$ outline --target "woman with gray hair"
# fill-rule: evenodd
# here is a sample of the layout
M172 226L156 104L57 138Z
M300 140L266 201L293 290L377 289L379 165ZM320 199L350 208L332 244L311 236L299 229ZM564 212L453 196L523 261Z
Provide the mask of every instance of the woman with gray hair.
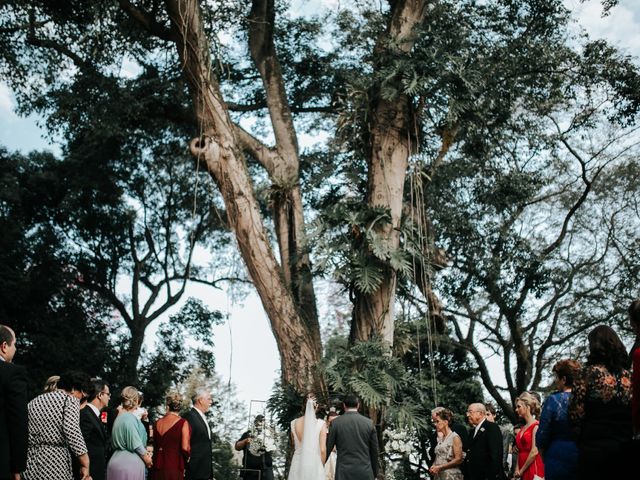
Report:
M147 434L141 420L133 413L139 406L139 394L136 388L129 386L122 389L121 400L122 409L114 423L111 441L114 452L107 466L106 480L145 480L145 466L149 469L152 465L152 460L146 449Z

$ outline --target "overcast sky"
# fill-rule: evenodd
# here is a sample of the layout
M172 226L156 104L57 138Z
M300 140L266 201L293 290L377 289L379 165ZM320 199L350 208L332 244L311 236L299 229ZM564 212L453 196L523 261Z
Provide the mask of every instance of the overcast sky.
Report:
M250 400L267 400L279 368L279 359L274 338L257 295L251 295L240 305L235 305L225 293L216 292L200 286L193 286L188 295L199 297L213 307L229 313L230 319L228 324L215 328L216 357L218 370L226 379L230 378L238 386L240 399L248 409ZM601 18L602 9L599 1L593 0L582 3L578 0L566 0L566 5L574 11L577 23L585 28L593 38L605 38L630 55L640 57L640 3L636 0L625 0L607 17ZM11 150L24 151L48 149L59 154L60 148L45 137L43 130L38 127L36 117L22 118L14 113L15 99L6 84L0 81L0 144ZM299 11L305 11L318 4L308 0L300 0ZM323 0L336 9L340 4L340 0Z

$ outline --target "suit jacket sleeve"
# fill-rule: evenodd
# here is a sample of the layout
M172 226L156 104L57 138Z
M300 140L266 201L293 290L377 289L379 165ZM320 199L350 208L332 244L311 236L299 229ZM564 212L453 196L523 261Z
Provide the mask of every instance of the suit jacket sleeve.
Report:
M379 455L377 433L375 428L372 423L369 438L369 448L371 464L375 478L378 476L379 465L378 458Z
M19 366L14 366L12 374L7 386L7 396L5 405L7 418L7 423L11 445L10 452L10 469L12 473L22 472L26 470L28 441L27 389L27 385L25 372L23 368Z
M491 478L499 479L503 479L503 469L502 467L503 451L502 435L500 429L496 424L492 424L493 428L487 428L488 440L488 444L490 452L490 470Z
M81 410L80 415L80 429L86 444L88 444L91 437L91 434L93 429L93 425L89 416L86 414L88 408L90 411L90 407L85 407L85 409ZM92 410L90 413L93 414Z

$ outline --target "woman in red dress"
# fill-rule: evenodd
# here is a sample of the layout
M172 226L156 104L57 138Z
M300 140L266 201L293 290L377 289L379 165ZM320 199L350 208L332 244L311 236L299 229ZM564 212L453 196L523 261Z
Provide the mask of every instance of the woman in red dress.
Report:
M167 413L154 424L154 453L151 480L184 480L185 467L190 455L190 441L191 429L189 423L178 415L183 406L183 396L176 392L166 396Z
M516 436L516 443L518 450L518 460L514 478L525 480L533 480L534 476L544 478L544 464L536 446L535 439L539 423L536 419L540 414L540 403L536 397L526 391L516 399L516 412L526 423L520 430Z

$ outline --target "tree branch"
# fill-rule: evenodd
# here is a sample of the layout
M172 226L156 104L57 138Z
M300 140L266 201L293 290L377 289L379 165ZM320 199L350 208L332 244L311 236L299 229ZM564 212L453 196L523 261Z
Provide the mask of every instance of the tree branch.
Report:
M164 26L157 22L157 20L152 15L136 6L131 2L127 0L119 0L120 8L124 11L134 20L146 30L153 35L163 40L172 42L176 40L171 29Z

